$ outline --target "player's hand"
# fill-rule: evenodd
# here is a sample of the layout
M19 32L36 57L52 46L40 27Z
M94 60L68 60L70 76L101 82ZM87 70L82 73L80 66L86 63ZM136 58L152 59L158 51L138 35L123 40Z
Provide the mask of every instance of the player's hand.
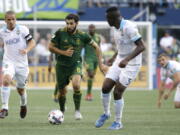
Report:
M23 55L27 54L27 50L25 49L19 49L19 53Z
M72 57L72 56L74 52L73 47L71 47L67 49L64 53L65 56Z
M128 63L129 62L125 59L124 59L119 63L119 67L124 68L125 68Z
M112 66L112 64L114 60L115 59L111 58L107 60L107 64L108 66Z
M104 75L106 74L109 68L107 65L103 64L99 66L101 71Z

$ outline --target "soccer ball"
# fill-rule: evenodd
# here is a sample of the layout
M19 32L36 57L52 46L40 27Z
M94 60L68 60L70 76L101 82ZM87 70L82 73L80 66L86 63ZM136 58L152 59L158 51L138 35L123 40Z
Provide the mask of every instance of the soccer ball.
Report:
M63 123L64 119L64 117L63 113L59 110L53 110L49 112L48 117L48 121L52 124L56 124L57 125Z

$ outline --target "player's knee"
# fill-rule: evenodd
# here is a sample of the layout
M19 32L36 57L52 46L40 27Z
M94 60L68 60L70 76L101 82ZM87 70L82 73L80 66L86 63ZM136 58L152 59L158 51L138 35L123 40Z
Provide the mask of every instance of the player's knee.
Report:
M64 90L60 90L59 95L60 96L66 96L67 90L65 88Z
M105 93L109 93L111 89L108 85L104 84L102 88L102 93L107 94Z
M3 85L4 86L9 86L11 82L11 81L10 77L6 76L3 78L3 83L2 81Z
M24 93L24 88L17 88L17 90L19 94L19 95L23 95Z
M80 85L78 84L73 84L73 88L76 92L77 91L80 89Z

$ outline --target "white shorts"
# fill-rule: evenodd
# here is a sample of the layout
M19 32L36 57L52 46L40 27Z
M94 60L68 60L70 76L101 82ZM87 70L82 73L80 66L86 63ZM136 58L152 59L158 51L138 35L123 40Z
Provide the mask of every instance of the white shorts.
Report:
M174 102L180 102L180 83L177 87L176 92L174 98Z
M29 72L29 70L28 66L22 67L16 67L13 63L9 62L4 62L3 65L2 69L3 75L7 75L7 74L11 76L12 79L16 80L16 87L19 88L25 88Z
M122 84L123 86L128 87L131 83L136 77L140 69L140 66L131 66L127 65L125 68L121 68L118 66L119 62L118 60L118 62L114 62L112 66L110 68L106 75L106 78L109 78L115 81L116 82L118 82Z

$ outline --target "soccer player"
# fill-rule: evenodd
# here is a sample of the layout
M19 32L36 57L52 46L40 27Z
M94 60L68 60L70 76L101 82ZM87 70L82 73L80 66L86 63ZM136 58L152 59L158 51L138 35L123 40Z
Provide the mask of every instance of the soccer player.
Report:
M3 67L2 66L3 75L1 93L2 108L0 111L0 118L4 118L9 115L8 114L8 104L10 93L10 85L12 81L12 79L16 79L16 84L17 90L20 96L20 116L21 118L25 118L27 110L27 97L25 87L29 71L28 64L27 54L31 49L35 47L35 42L32 38L31 34L29 33L29 29L25 26L16 24L16 16L14 12L12 11L7 11L5 14L5 20L6 26L2 27L0 30L0 37L2 41L3 39L4 46Z
M94 47L96 50L96 54L98 57L99 66L101 71L104 72L104 67L105 67L102 63L102 55L99 47L91 38L88 34L81 31L77 29L79 18L76 14L70 14L65 17L66 26L65 28L57 30L52 38L51 42L49 45L49 50L54 53L56 54L56 59L57 61L56 66L56 70L57 86L59 89L60 97L59 95L59 100L60 110L65 113L66 92L67 92L66 87L69 83L70 79L72 80L72 84L74 93L73 92L73 97L75 108L75 119L78 120L82 119L82 116L80 112L81 93L80 88L81 78L82 72L82 67L81 52L82 48L86 46L86 45L90 45Z
M87 45L86 47L85 45L85 53L84 55L85 65L87 72L88 77L87 84L87 93L85 97L85 98L87 101L91 101L92 99L92 89L94 77L95 76L98 64L98 62L95 50L92 46ZM91 24L88 29L89 30L89 34L94 41L99 45L100 45L101 40L100 35L96 33L96 30L95 25Z
M137 27L135 23L128 20L123 19L118 8L116 7L111 7L106 10L106 15L107 21L111 27L112 26L113 26L120 31L120 35L118 35L116 43L118 52L115 60L113 64L109 69L104 80L102 88L102 101L104 110L104 114L101 115L99 119L95 122L95 126L98 128L104 125L105 121L110 118L110 93L113 88L114 88L113 94L114 96L115 120L112 124L108 129L113 130L117 130L122 128L123 126L121 121L124 104L123 94L125 90L136 77L140 69L142 60L142 53L145 49L145 47L140 34L139 33Z
M161 105L162 99L164 97L165 100L169 98L171 95L172 91L176 88L176 92L174 98L174 107L176 108L180 108L180 63L176 61L172 60L170 60L168 56L165 54L163 53L158 56L158 63L160 64L161 68L160 72L161 74L161 79L159 93L157 104L160 109ZM166 81L169 77L173 82L173 84L172 86L168 91L167 93L164 93L166 88L165 87Z

